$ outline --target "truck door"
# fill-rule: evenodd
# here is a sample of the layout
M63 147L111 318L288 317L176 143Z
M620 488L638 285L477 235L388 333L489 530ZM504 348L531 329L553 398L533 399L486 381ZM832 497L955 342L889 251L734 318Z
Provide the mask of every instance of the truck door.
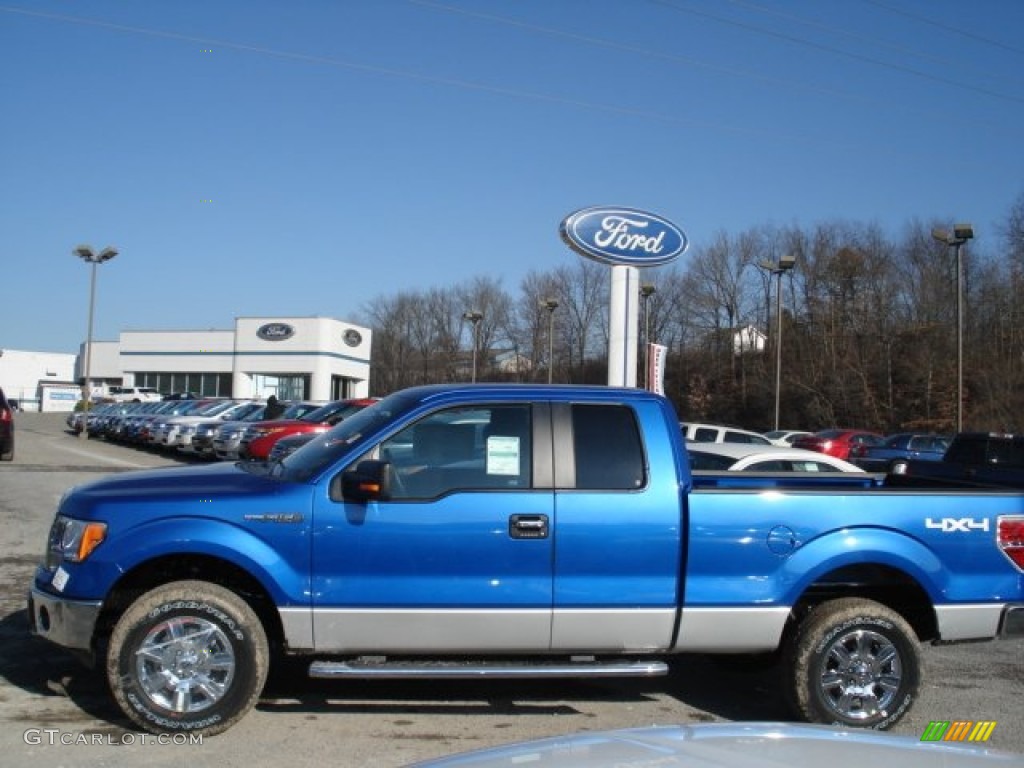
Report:
M652 651L671 647L679 597L683 516L678 470L664 419L653 404L573 403L553 405L556 500L554 609L551 647L556 650L601 652ZM644 408L650 411L647 415L649 430L640 430Z
M315 514L313 565L314 640L317 650L340 652L413 653L470 652L480 653L548 649L550 641L552 592L552 509L550 432L546 450L534 447L533 418L544 406L518 403L462 407L435 411L377 445L367 456L392 463L394 480L391 500L361 504L321 500ZM547 488L537 486L536 477L547 475Z

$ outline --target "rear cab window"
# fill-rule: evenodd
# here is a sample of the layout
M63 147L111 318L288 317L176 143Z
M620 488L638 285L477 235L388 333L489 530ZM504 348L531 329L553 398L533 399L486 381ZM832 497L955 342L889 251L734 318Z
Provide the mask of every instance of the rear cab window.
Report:
M638 490L646 485L645 457L639 429L633 409L619 405L589 404L575 404L572 409L573 444L576 462L576 488L580 490Z

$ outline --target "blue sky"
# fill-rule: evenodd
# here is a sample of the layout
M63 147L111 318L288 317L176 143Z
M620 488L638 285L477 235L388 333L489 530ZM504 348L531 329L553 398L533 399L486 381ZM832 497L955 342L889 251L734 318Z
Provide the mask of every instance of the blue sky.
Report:
M0 3L0 222L5 277L0 283L0 347L74 353L85 336L89 268L71 254L75 245L115 246L121 255L99 268L94 338L113 341L121 330L230 329L236 316L329 316L352 320L374 297L455 284L480 275L496 277L514 295L525 274L572 264L578 258L558 239L558 223L571 211L595 204L639 207L665 216L686 231L694 259L718 232L843 220L881 225L894 238L912 221L971 221L981 250L999 249L999 228L1024 186L1024 3L1016 0L281 0L25 0Z

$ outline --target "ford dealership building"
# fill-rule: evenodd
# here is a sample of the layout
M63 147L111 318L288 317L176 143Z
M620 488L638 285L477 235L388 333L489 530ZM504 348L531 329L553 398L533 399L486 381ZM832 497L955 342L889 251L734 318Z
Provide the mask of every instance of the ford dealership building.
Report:
M109 385L152 387L165 394L188 392L198 396L258 398L274 394L280 399L306 399L320 401L368 396L371 352L371 329L327 317L237 317L232 330L121 331L118 341L93 341L88 365L93 397L101 398ZM49 410L71 410L78 398L74 389L85 381L87 344L83 344L71 371L57 373L49 357L37 372L29 356L0 358L4 390L10 395L20 394L26 408ZM65 407L48 396L59 381L67 393Z
M122 331L117 345L116 356L121 384L152 387L163 393L190 392L198 395L243 398L276 396L280 399L306 399L323 401L369 395L371 330L332 318L316 317L294 318L236 317L234 329L199 331ZM104 354L96 344L90 377L94 382L108 380L108 372L99 369L94 362L115 356L108 352ZM84 348L77 376L84 380Z

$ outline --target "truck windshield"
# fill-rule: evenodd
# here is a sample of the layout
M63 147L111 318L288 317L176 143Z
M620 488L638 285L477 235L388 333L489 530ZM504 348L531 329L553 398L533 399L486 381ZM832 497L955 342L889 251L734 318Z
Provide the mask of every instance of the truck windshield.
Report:
M271 475L295 482L307 482L336 462L340 457L363 443L367 437L375 434L385 424L392 421L397 416L415 406L419 401L417 397L397 392L355 413L330 430L317 436L271 469Z

